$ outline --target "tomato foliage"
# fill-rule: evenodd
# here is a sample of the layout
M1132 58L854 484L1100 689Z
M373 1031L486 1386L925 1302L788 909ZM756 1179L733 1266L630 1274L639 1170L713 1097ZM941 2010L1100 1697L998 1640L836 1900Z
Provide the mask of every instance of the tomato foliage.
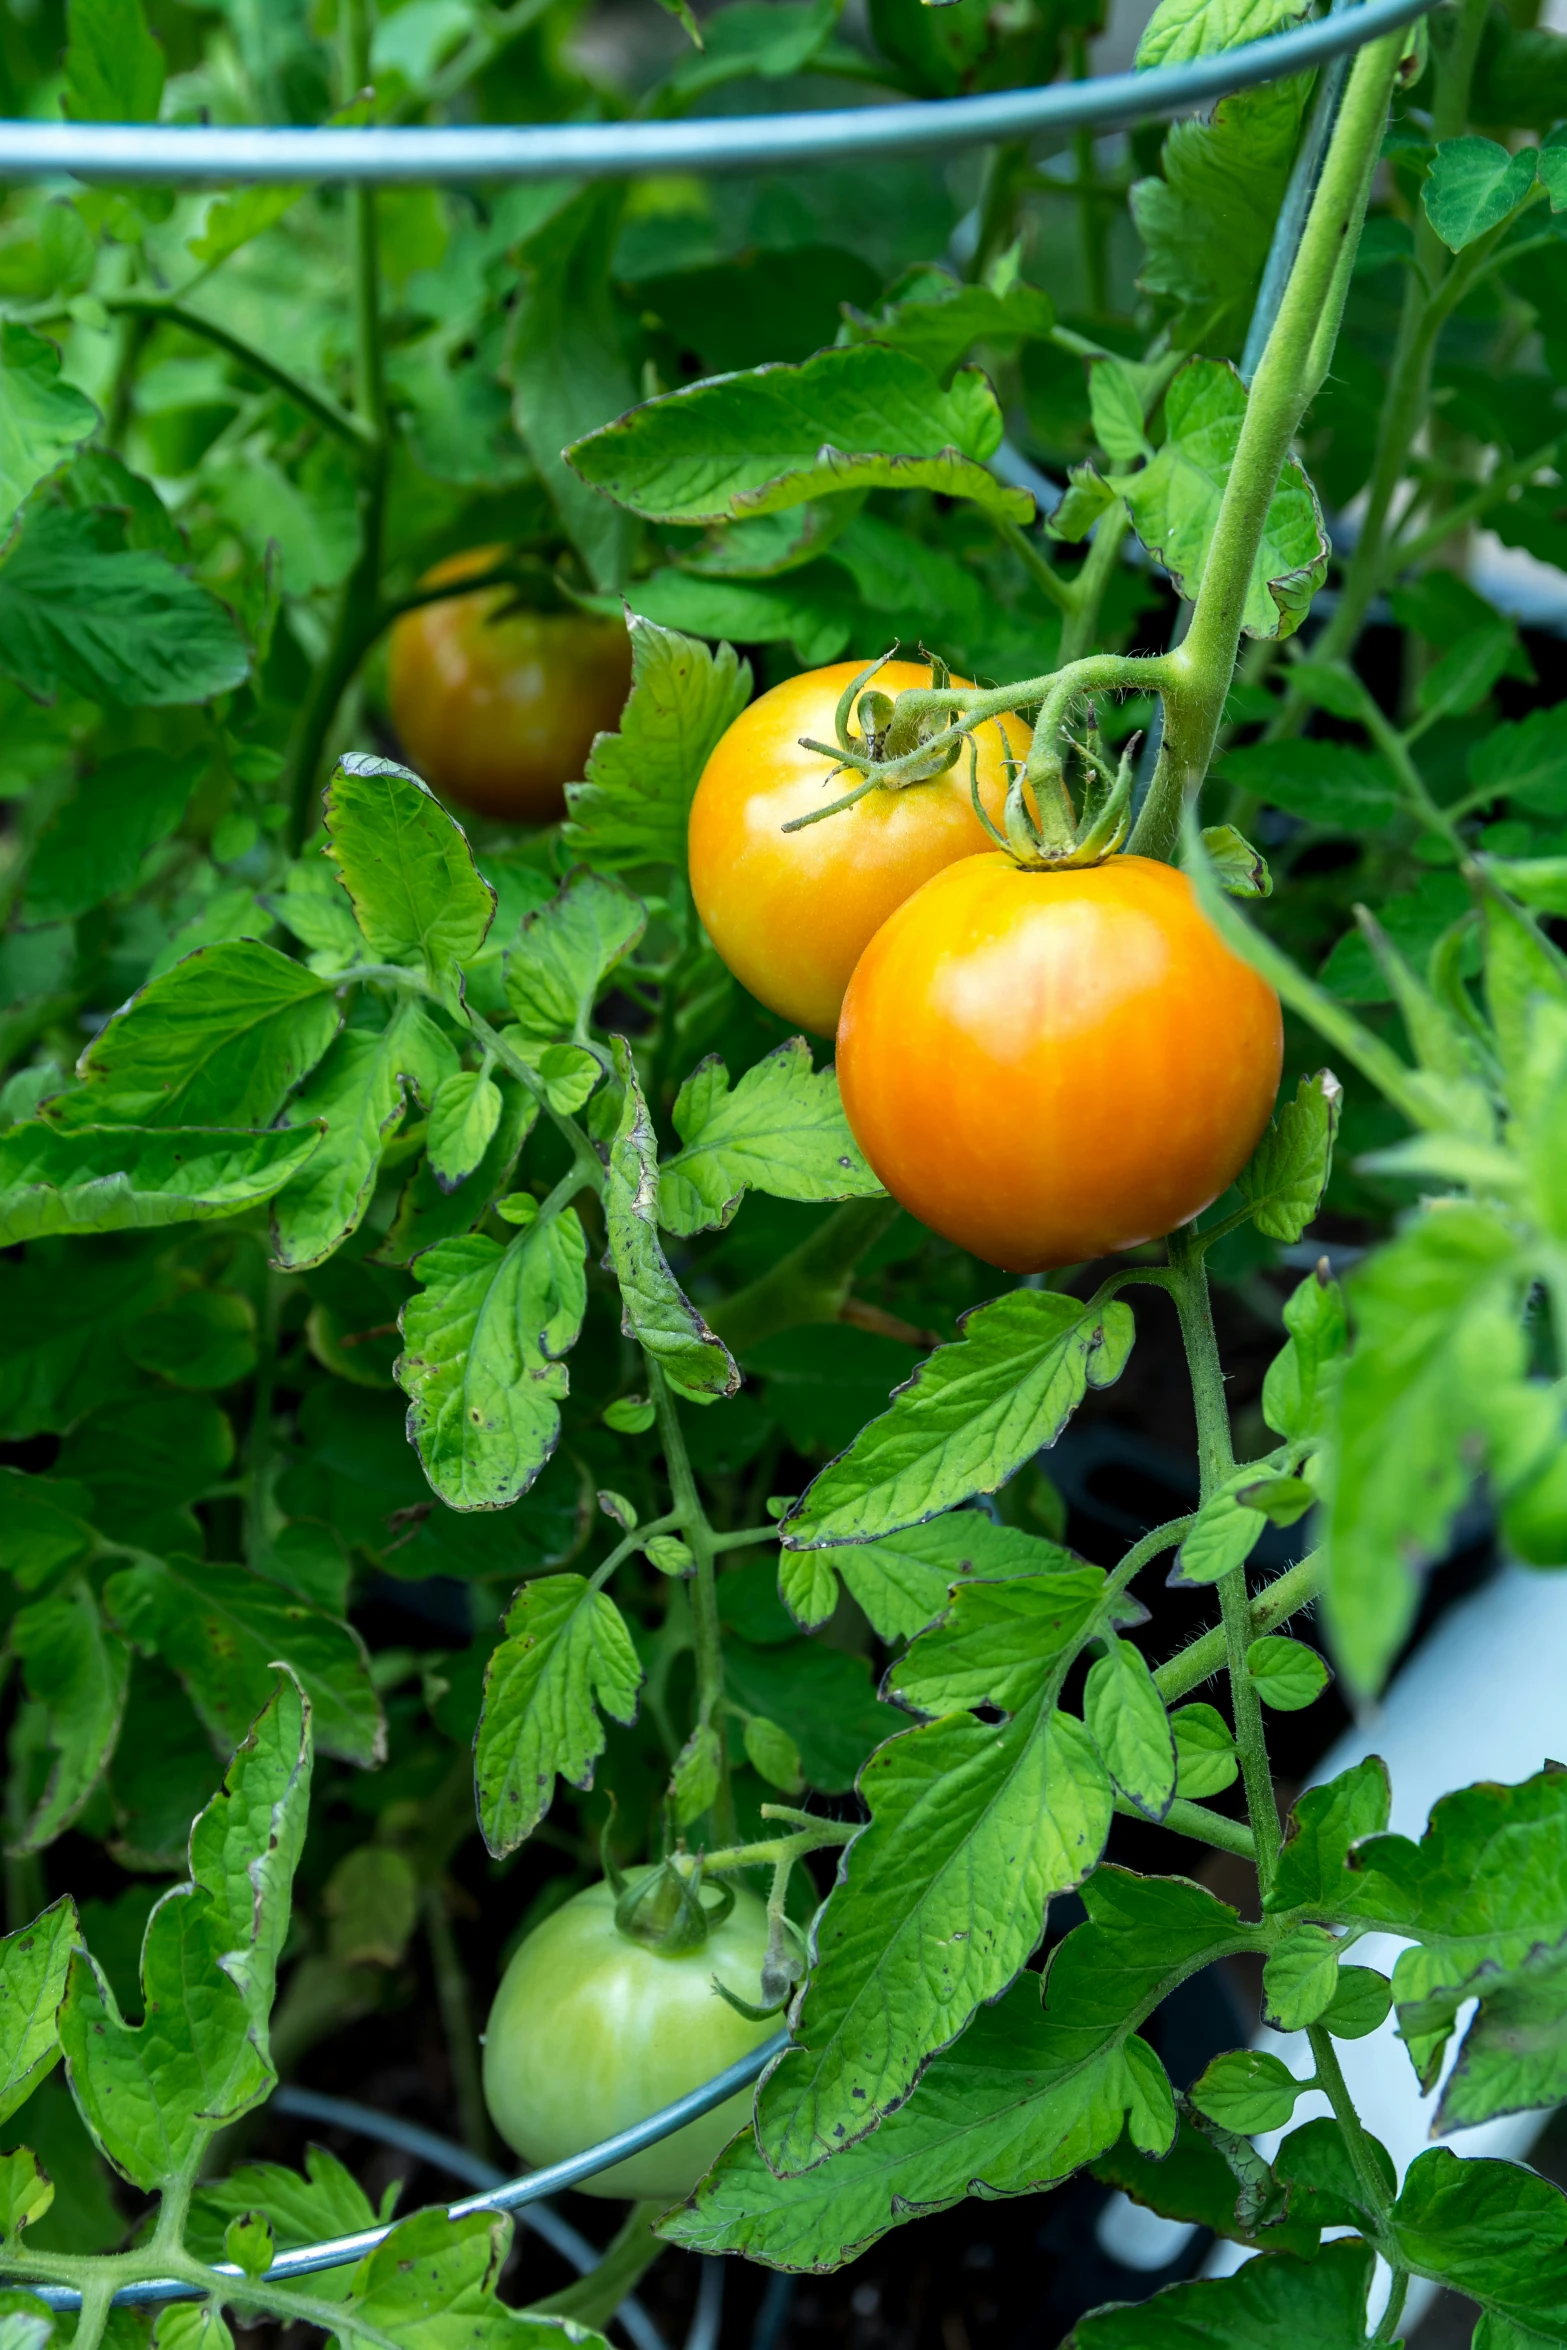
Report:
M1561 604L1567 39L1481 0L1448 3L1356 60L1279 303L1256 305L1314 98L1309 76L1238 93L1203 120L942 164L840 159L784 177L398 188L17 186L0 210L0 1602L8 1684L0 2076L6 2324L34 2350L57 2320L32 2287L80 2287L79 2350L149 2332L117 2286L178 2275L156 2339L231 2342L222 2310L428 2350L446 2325L540 2350L602 2323L663 2243L819 2273L965 2196L1034 2196L1085 2169L1261 2257L1076 2322L1078 2350L1393 2338L1411 2279L1477 2302L1483 2347L1567 2342L1567 2202L1547 2179L1434 2147L1397 2178L1348 2094L1337 2049L1395 2017L1439 2134L1562 2101L1567 1775L1457 1788L1406 1838L1375 1755L1277 1809L1267 1719L1384 1689L1479 1486L1517 1559L1567 1564L1561 1337L1567 1198L1567 728L1516 581ZM360 2026L430 2007L470 2156L489 2145L476 2037L505 1941L582 1893L607 1855L748 1887L747 1994L789 2041L695 2191L539 2309L497 2297L509 2221L416 2213L346 2275L268 2276L276 2249L377 2224L343 2166L251 2164L233 2128ZM876 0L853 28L830 0L672 10L617 64L574 2L45 0L0 18L0 111L89 122L554 120L986 91L1085 67L1092 3ZM898 979L849 1096L886 1101L855 1138L825 1037L852 965L967 888L952 858L1000 839L1033 902L1084 900L1153 859L1229 990L1138 1011L1035 1098L1014 1069L979 1109ZM1171 1306L1191 1379L1192 1507L1101 1559L1046 1472L1074 1418L1171 1421ZM1305 2035L1329 2112L1295 2123L1306 2068L1236 2048L1177 2086L1154 2043L1171 1994L1223 1960L1260 1965L1269 2022ZM1222 1134L1158 1219L1063 1224L1098 1260L1022 1242L1054 1120L1093 1208L1223 1100ZM1150 68L1276 30L1291 9L1158 0L1139 57ZM528 801L507 798L461 678L430 682L471 597L472 665L527 745ZM721 774L790 798L754 869L692 803ZM561 2061L554 2103L585 2144L629 2111ZM1224 1339L1271 1359L1231 1415L1212 1304ZM897 868L846 949L873 840ZM973 1016L990 1038L1027 995L1007 974ZM1368 1932L1403 1942L1391 1979L1346 1959ZM714 2004L714 2069L760 2029ZM1193 1603L1211 1626L1180 1648L1167 1609Z

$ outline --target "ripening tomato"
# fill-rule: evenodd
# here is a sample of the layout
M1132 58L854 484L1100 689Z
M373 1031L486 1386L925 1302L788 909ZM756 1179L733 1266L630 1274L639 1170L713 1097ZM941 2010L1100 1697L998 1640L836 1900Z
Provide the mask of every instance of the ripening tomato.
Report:
M1283 1056L1281 1014L1273 990L1225 945L1198 907L1187 878L1169 865L1130 855L1076 870L1027 871L995 851L951 866L907 901L872 939L849 984L839 1029L837 1067L849 1124L876 1173L897 1199L935 1230L1007 1271L1032 1272L1095 1258L1165 1233L1193 1217L1235 1179L1267 1125Z
M498 819L549 824L565 814L564 785L581 778L593 736L618 725L631 680L631 645L624 625L573 612L501 611L514 600L511 589L497 587L428 604L402 616L392 628L389 649L389 698L393 719L410 764L444 796L475 812ZM504 548L470 549L433 567L425 585L487 571L504 558Z
M627 1936L615 1922L617 1892L602 1882L573 1897L525 1938L507 1967L489 2017L484 2045L484 2090L491 2116L504 2139L535 2167L567 2158L638 2122L714 2076L778 2030L777 2019L751 2022L714 1991L715 1976L742 1999L757 2005L769 1931L764 1903L738 1887L733 1906L698 1945L670 1955ZM651 2147L582 2183L582 2191L611 2197L681 2200L745 2122L751 2105L748 2089ZM630 1872L633 1886L653 1872Z
M866 663L840 663L795 677L761 696L730 726L709 759L692 802L688 866L695 905L719 955L740 980L766 1007L824 1037L833 1035L845 988L860 954L887 917L937 871L992 845L972 808L969 755L937 778L896 789L875 789L850 809L791 835L780 827L854 788L852 769L830 781L832 761L800 747L801 736L831 744L838 698ZM978 729L980 797L991 819L999 824L1008 782L1002 747L1024 758L1032 736L1011 716ZM931 683L929 666L893 660L879 670L872 686L889 696Z

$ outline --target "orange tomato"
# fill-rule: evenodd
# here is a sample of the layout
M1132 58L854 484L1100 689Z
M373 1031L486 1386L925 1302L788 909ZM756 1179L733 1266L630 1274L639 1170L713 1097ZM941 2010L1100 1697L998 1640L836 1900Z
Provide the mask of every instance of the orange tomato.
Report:
M1168 865L1129 855L1074 871L1031 871L994 852L952 865L908 899L876 934L852 975L839 1025L837 1067L849 1124L877 1175L899 1201L936 1231L1007 1271L1033 1272L1099 1257L1166 1233L1195 1216L1239 1174L1268 1123L1283 1057L1280 1005L1266 982L1226 946L1200 911L1186 877Z
M832 743L837 699L866 663L849 661L799 675L758 698L729 728L710 757L695 794L689 822L689 869L694 902L714 946L733 973L766 1007L824 1037L833 1035L845 987L864 948L889 915L940 869L992 845L972 809L968 754L940 777L895 789L876 789L850 809L791 835L780 827L854 788L852 769L830 781L832 761L800 747L800 736ZM980 797L990 817L999 823L1007 787L1003 743L1022 758L1031 740L1028 728L1011 716L978 729ZM928 665L895 661L882 667L872 684L887 695L931 684Z
M473 811L498 819L548 824L565 814L564 785L581 778L593 736L617 726L631 681L631 650L625 626L578 613L515 610L498 619L513 591L501 586L434 602L402 616L391 629L388 700L409 764L443 795ZM424 584L437 584L488 570L504 557L504 548L470 549L433 567Z

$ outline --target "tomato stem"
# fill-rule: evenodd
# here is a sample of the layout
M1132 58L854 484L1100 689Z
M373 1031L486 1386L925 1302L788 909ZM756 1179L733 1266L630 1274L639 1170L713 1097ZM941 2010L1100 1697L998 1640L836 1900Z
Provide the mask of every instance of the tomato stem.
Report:
M1196 799L1211 761L1241 638L1247 602L1270 507L1298 426L1331 360L1406 33L1397 31L1359 51L1293 268L1253 382L1186 638L1170 655L1163 743L1152 786L1132 837L1132 851L1170 861L1177 851L1183 809Z
M1170 1276L1168 1286L1176 1306L1185 1347L1196 1414L1202 1500L1207 1501L1235 1467L1222 1369L1213 1322L1204 1258L1189 1227L1169 1236ZM1265 1894L1272 1878L1280 1840L1280 1824L1269 1764L1259 1694L1247 1668L1247 1652L1254 1637L1244 1563L1217 1581L1236 1738L1255 1848L1259 1886Z
M722 1705L724 1686L721 1631L717 1609L713 1531L705 1512L683 1435L674 1396L655 1357L646 1355L650 1394L654 1402L674 1506L685 1539L693 1554L694 1570L689 1583L697 1682L697 1728L716 1728ZM719 1784L711 1811L716 1834L726 1843L734 1840L737 1830L725 1740L718 1730Z

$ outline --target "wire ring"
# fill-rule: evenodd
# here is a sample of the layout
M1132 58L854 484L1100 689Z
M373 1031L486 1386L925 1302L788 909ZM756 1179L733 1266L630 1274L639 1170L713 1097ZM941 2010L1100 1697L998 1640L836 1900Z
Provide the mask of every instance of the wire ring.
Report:
M753 2081L789 2044L789 2034L782 2030L698 2088L640 2122L577 2155L446 2206L448 2216L456 2220L482 2211L513 2211L569 2187L658 2142L707 2113ZM402 2222L393 2223L281 2253L260 2281L272 2283L351 2263L383 2243ZM202 2289L178 2279L145 2279L122 2287L112 2298L115 2306L204 2298ZM82 2298L77 2288L11 2280L56 2310L78 2310ZM239 2279L244 2273L232 2263L215 2263L215 2274Z
M279 128L0 122L0 179L70 175L159 184L333 182L522 181L560 175L594 179L680 171L754 171L813 163L868 163L888 156L927 153L1081 127L1111 127L1184 112L1229 93L1312 67L1416 20L1435 0L1363 0L1363 4L1217 54L1168 66L985 96L776 115L578 125Z

